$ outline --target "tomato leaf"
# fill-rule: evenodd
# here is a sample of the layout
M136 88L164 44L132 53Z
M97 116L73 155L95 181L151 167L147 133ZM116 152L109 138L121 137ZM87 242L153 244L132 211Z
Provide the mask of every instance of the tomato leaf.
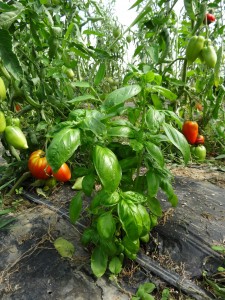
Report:
M75 223L79 217L80 213L82 209L82 192L80 191L73 197L70 203L69 210L69 215L71 223L75 224Z
M103 251L102 247L98 246L93 251L91 258L91 268L93 272L96 277L100 277L103 276L106 270L107 266L108 259L108 255Z
M103 79L105 75L106 68L105 63L101 63L103 64L100 64L99 68L94 79L94 85L96 86L100 85L99 84Z
M22 76L22 69L18 59L16 55L13 51L12 42L12 38L7 30L3 29L0 29L0 37L1 35L0 44L0 56L3 63L7 70L19 81ZM1 24L1 20L0 22Z
M183 155L185 164L187 164L190 158L190 148L188 143L186 139L183 134L169 124L165 123L164 122L163 127L165 132L170 141L180 150Z
M73 103L85 101L91 99L91 100L95 100L95 97L93 95L89 94L84 94L86 95L79 96L72 99L66 102L70 103L74 104Z
M46 155L47 160L53 171L53 172L57 172L63 163L67 161L73 154L80 144L80 130L78 129L74 129L66 127L65 128L56 133L47 150Z
M191 20L195 20L196 19L193 5L193 0L184 0L184 4L187 14L190 18Z
M222 46L218 49L217 54L217 59L216 64L214 68L214 83L215 87L218 87L220 82L220 70L223 59L223 45L220 45Z

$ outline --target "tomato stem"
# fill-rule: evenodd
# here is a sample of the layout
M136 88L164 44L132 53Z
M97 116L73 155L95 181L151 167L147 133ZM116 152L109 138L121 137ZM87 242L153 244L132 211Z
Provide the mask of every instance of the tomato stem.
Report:
M31 174L30 172L25 172L16 182L11 189L6 195L7 196L12 196L12 195L14 192L21 184L23 182L32 175Z

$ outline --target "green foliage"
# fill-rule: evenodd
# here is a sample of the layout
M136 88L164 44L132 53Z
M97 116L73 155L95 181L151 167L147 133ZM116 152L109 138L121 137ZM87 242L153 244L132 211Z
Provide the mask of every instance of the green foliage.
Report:
M82 234L82 241L85 246L90 245L93 250L91 257L91 266L93 273L99 278L108 270L116 276L121 270L124 255L131 259L135 259L142 242L148 242L149 232L157 223L158 218L162 217L162 208L157 196L160 189L164 192L172 206L177 206L178 199L173 188L173 178L166 165L168 151L174 152L184 164L188 163L190 156L190 148L181 131L183 121L187 119L198 121L201 132L209 133L209 143L224 151L224 98L225 90L221 70L223 66L223 37L224 27L220 21L214 25L204 24L205 12L213 8L218 19L220 15L220 1L207 4L196 0L184 1L185 13L178 18L171 3L167 1L136 1L131 7L137 9L137 17L127 28L123 28L111 13L111 5L107 8L94 1L77 1L22 0L0 4L0 34L2 38L0 42L0 75L3 79L7 90L5 101L0 103L0 110L4 112L6 119L19 118L22 132L27 139L28 149L14 149L8 145L4 132L0 136L4 148L3 156L8 164L1 183L6 189L5 181L9 182L27 170L27 160L30 153L38 148L45 149L47 159L54 172L58 170L64 162L69 162L72 170L72 180L81 180L73 187L80 190L71 201L69 210L71 222L75 224L81 213L84 194L92 198L90 205L87 209L90 219L90 226ZM191 65L187 64L186 53L188 42L194 35L201 36L216 49L217 62L213 68L209 68L201 59L201 50ZM144 286L135 298L151 299L149 284ZM134 53L128 64L124 61L125 53L134 45ZM197 110L196 103L202 104L202 110ZM17 103L21 106L21 111L16 110ZM132 41L125 39L132 34Z

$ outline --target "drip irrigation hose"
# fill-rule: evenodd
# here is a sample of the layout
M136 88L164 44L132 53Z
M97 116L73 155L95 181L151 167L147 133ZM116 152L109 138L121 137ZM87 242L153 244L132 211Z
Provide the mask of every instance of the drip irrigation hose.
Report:
M148 256L139 252L135 261L143 268L159 277L170 285L174 286L177 289L192 297L197 300L210 300L214 299L206 293L206 291L201 288L191 281L170 270L163 268L160 264L153 260ZM45 199L40 198L25 191L21 194L26 198L34 203L44 205L64 218L72 225L70 222L70 218L68 213L65 209L56 207L49 201ZM76 226L81 230L86 229L86 226L79 222L76 222Z

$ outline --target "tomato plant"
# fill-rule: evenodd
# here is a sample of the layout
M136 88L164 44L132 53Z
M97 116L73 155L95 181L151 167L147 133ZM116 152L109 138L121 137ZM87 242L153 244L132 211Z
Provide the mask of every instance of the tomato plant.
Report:
M71 173L70 169L66 163L63 163L62 165L57 172L52 172L53 175L56 180L63 182L69 181L71 178Z
M193 121L185 121L183 124L182 128L182 132L186 138L189 143L191 144L195 144L198 134L198 126L197 122Z
M37 150L33 152L32 152L29 158L28 163L28 168L31 173L35 178L40 179L47 179L51 176L52 172L52 170L48 163L46 158L45 153L43 150Z

